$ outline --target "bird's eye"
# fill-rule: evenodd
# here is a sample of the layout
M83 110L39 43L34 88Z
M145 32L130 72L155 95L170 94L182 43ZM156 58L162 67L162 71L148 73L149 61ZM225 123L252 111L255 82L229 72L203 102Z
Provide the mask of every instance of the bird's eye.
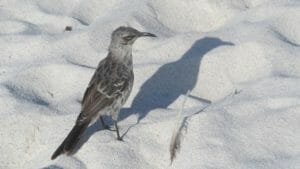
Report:
M125 39L127 41L133 40L132 39L136 36L132 35L128 35L130 36L126 36L122 38Z

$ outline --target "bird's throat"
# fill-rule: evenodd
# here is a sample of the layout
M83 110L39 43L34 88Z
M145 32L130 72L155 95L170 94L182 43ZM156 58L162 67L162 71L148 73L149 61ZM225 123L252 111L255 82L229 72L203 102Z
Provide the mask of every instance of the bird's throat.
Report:
M117 61L118 61L127 65L131 65L132 63L132 46L130 45L122 45L118 46L110 46L109 51L110 52L112 57Z

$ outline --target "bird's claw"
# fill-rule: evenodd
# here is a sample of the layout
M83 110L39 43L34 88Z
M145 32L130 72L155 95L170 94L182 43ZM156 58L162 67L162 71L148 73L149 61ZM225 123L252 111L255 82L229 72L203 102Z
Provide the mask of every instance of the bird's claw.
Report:
M118 141L122 141L123 142L124 141L123 138L119 137L117 139Z
M103 129L112 131L111 127L107 125L103 126Z

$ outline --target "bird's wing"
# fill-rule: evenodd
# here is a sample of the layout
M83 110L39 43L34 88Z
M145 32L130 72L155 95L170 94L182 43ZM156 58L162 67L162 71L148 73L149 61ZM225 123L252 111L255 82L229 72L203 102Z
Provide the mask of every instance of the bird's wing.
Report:
M97 114L101 110L113 104L114 101L123 97L124 91L127 91L130 87L131 80L130 73L126 73L129 71L122 70L122 65L111 64L108 66L109 62L105 64L99 65L88 87L85 92L82 102L82 119L89 118Z

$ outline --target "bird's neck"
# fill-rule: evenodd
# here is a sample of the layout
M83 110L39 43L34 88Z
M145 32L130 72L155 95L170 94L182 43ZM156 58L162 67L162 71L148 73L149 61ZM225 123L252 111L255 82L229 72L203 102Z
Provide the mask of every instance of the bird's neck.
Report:
M130 45L110 45L109 48L109 52L111 57L113 57L113 59L120 62L121 63L123 63L127 65L132 65L132 46Z

